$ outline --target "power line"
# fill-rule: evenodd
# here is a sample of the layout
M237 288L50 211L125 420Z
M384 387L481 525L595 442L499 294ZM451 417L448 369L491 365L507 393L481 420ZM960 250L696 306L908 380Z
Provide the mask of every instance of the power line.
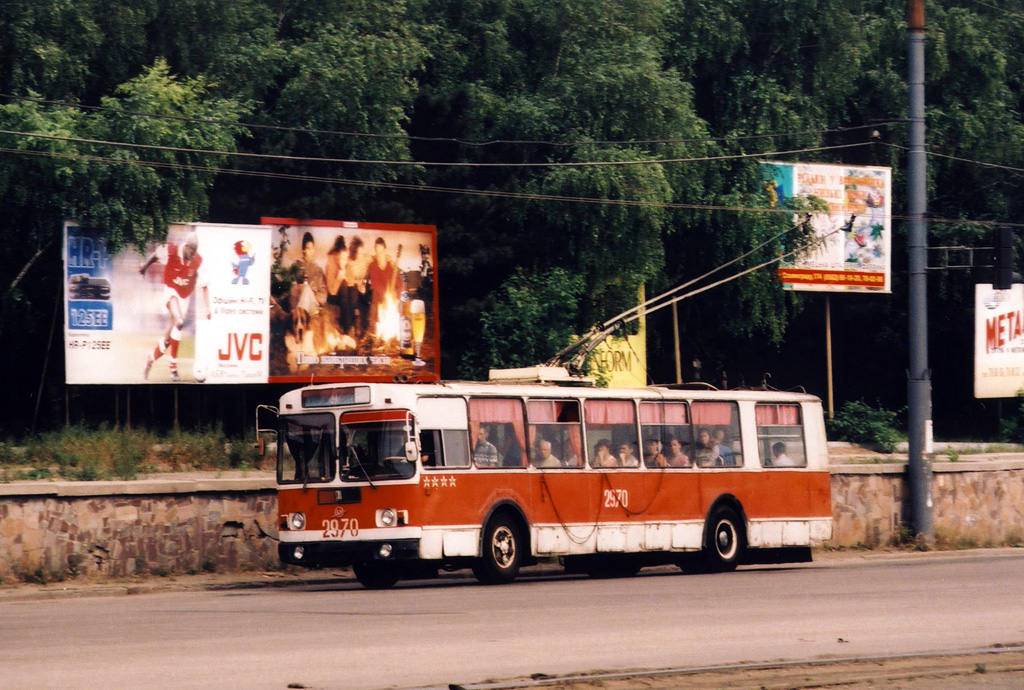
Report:
M1005 170L1010 172L1019 173L1024 173L1024 168L1016 167L957 156L940 153L936 151L928 151L925 153L929 156L954 160L960 162L964 162L986 167ZM886 146L903 151L909 151L908 147L884 142L878 142Z
M1024 19L1024 14L1017 13L988 3L981 0L973 0L973 2L977 4L997 11L1015 17Z
M359 180L262 171L242 170L165 162L118 159L100 156L43 151L31 151L0 147L0 152L35 156L80 160L95 162L132 165L138 167L150 167L262 178L356 186L407 191L418 191L537 201L557 201L633 207L645 207L692 210L780 213L793 214L792 210L777 208L765 208L700 204L687 204L676 202L662 202L585 197L448 187L390 182Z
M810 210L802 211L773 207L730 206L706 204L695 204L586 197L449 187L391 182L360 180L263 171L243 170L165 162L121 159L83 154L43 151L33 151L0 147L0 153L35 156L144 167L181 170L248 177L387 189L403 191L440 193L533 201L548 201L615 206L746 213L777 213L793 215L799 213L825 214L832 212ZM1024 228L1024 224L998 220L978 220L929 217L928 222L940 223L989 226L996 225ZM910 220L909 216L889 215L890 220Z
M623 140L592 140L558 141L507 139L483 140L473 140L445 137L432 137L404 134L389 134L317 129L253 123L124 110L110 107L85 105L69 102L4 94L0 94L0 98L41 104L108 112L123 115L204 124L211 124L243 128L323 135L343 136L357 138L390 139L444 143L453 143L467 146L480 147L495 145L543 145L559 147L568 147L586 145L618 146L720 142L840 133L887 126L893 124L901 124L902 120L897 119L871 124L825 129L714 137L665 138Z
M641 159L618 161L549 162L537 163L504 162L500 163L482 162L453 162L334 158L255 153L204 149L124 142L4 130L0 130L0 134L13 136L82 144L101 145L144 150L211 155L249 159L328 163L433 167L478 168L513 168L614 167L719 161L769 157L836 150L871 145L871 141L761 153L749 153L685 158Z

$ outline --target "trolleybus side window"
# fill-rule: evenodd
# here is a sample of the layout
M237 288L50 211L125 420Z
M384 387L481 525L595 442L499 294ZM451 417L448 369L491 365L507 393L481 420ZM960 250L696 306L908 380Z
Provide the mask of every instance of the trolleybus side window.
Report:
M469 417L470 435L473 440L471 445L474 465L480 468L509 467L526 467L526 437L522 399L506 398L491 398L475 397L469 399Z
M335 417L331 414L306 414L281 417L281 429L278 447L278 463L277 470L279 483L314 483L330 481L334 477L337 455L336 450Z
M769 467L806 467L806 458L803 429L799 404L758 404L755 409L759 453L762 466Z
M644 446L644 462L649 467L662 467L679 468L692 467L692 444L690 423L686 402L640 402L640 410L641 432Z
M536 467L557 468L582 468L582 436L579 403L575 400L530 400L527 404L529 428L529 440L532 462Z
M632 401L618 400L589 400L584 401L585 429L591 467L639 467L639 454L635 407ZM603 450L610 447L610 458Z
M424 467L464 468L470 465L466 400L462 398L420 398L417 410L417 426L419 430L420 458Z
M699 467L726 467L743 466L741 438L737 404L733 402L694 402L691 406L695 434L694 445L694 458Z

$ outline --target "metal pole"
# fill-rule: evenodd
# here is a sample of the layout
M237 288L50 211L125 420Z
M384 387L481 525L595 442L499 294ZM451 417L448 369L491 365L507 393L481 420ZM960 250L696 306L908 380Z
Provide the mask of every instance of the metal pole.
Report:
M680 346L679 335L679 329L677 303L673 303L672 308L674 340L675 366L675 381L678 385L682 383Z
M832 354L831 320L830 297L826 292L825 299L825 333L826 343L827 377L828 413L829 421L834 420L833 369Z
M908 381L909 451L908 474L911 525L920 540L930 546L933 538L931 483L931 468L927 454L931 449L931 390L927 348L927 230L925 215L927 208L926 185L924 62L925 25L923 0L909 0L908 29L909 153L908 157L909 267L909 358Z

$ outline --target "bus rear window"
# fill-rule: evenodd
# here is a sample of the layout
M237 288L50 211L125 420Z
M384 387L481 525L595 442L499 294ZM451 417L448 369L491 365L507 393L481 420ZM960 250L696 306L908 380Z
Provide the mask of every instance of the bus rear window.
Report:
M799 404L757 404L755 412L759 452L762 467L805 467L807 463Z
M307 415L282 416L278 447L277 477L279 483L321 483L329 481L333 478L337 455L334 417L330 414L311 414Z

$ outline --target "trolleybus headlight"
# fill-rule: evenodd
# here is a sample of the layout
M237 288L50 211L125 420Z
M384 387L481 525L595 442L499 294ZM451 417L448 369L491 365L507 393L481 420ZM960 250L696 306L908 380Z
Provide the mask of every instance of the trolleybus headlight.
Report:
M303 559L304 555L304 547L300 545L295 547L293 552L293 556L296 561Z
M392 509L382 509L379 514L380 524L384 527L390 527L395 525L397 518L396 512Z
M303 530L306 524L306 519L304 514L300 512L296 512L294 513L290 513L288 519L288 523L291 529L296 530Z
M379 549L379 553L380 557L385 559L390 557L392 553L392 546L386 543L381 545Z

